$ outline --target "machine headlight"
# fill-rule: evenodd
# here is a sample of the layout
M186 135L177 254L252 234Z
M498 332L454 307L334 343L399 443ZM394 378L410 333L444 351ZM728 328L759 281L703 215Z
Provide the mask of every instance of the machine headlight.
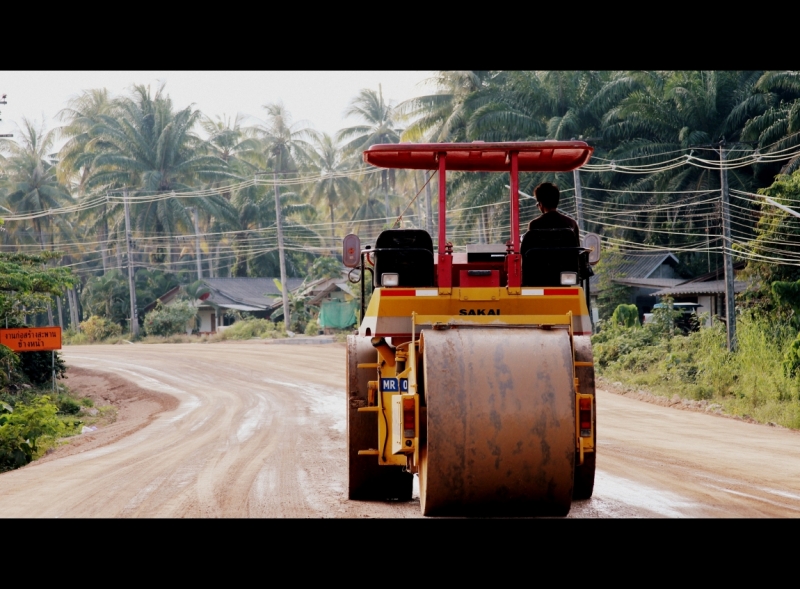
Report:
M577 285L578 277L576 272L562 272L560 275L560 279L561 285Z
M399 274L395 273L383 273L381 276L381 285L384 287L397 287L399 284Z

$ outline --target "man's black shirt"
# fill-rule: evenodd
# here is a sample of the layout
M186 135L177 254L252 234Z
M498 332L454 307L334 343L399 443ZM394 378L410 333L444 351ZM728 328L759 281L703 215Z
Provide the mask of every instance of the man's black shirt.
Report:
M550 211L532 220L529 224L528 230L537 229L553 229L568 228L572 229L576 237L576 246L580 246L580 235L577 223L574 219L557 211Z

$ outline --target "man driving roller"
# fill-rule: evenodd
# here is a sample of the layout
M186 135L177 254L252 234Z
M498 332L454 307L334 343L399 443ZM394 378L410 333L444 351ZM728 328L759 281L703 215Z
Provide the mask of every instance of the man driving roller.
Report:
M576 238L575 246L580 246L580 232L576 221L570 217L561 213L557 209L560 198L560 193L558 187L549 182L545 182L538 185L534 190L534 195L537 201L537 206L542 214L538 217L532 220L529 224L528 230L539 229L553 229L568 228L572 230Z

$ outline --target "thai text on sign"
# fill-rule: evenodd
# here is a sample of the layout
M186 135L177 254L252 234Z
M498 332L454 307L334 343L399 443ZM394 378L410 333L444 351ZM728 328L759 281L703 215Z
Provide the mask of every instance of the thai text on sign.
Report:
M61 327L0 329L0 344L4 345L16 352L43 351L57 350L62 348L62 336Z

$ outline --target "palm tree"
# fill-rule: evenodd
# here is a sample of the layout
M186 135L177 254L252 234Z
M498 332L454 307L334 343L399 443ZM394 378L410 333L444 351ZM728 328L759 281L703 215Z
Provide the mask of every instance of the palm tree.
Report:
M765 154L775 153L790 149L800 144L800 72L792 71L767 71L757 80L756 87L764 93L760 96L766 105L764 112L747 120L742 132L743 139L757 141L760 151ZM790 174L800 168L800 157L795 156L780 168L780 174Z
M91 174L86 183L87 189L95 191L131 187L130 196L156 196L147 202L132 204L131 209L135 227L140 231L147 230L158 236L168 237L180 233L193 233L193 221L184 201L176 197L177 192L188 192L202 185L226 179L238 179L237 175L231 172L223 159L207 153L207 144L192 132L201 115L190 107L176 112L173 108L171 99L163 93L163 84L152 97L149 87L138 85L133 87L133 95L116 101L117 108L113 115L99 115L100 122L91 129L90 134L96 141L100 152L91 162ZM208 216L235 220L235 211L221 195L195 198L193 203ZM172 266L175 256L169 241L166 246L157 245L152 253L153 262L164 260Z
M313 185L312 198L315 202L323 202L328 207L330 215L330 228L331 246L335 241L335 209L343 204L354 201L360 192L360 186L354 179L346 175L352 168L349 162L343 157L343 153L328 134L324 134L315 141L316 151L313 167L323 177Z
M266 123L254 126L253 131L262 143L262 163L269 167L276 173L285 176L296 173L313 159L313 146L312 142L319 134L303 121L293 122L291 114L281 102L263 105L269 116Z
M399 143L402 130L395 122L395 110L392 104L384 100L380 84L378 90L362 89L357 97L353 99L344 114L348 117L353 116L361 118L365 123L340 130L335 137L337 142L346 142L341 146L345 154L360 158L361 152L376 144ZM384 198L386 218L390 217L389 200L390 187L394 191L395 179L395 169L382 169L380 173L380 188Z
M627 165L650 164L667 161L682 155L702 154L706 158L718 158L718 146L723 140L728 151L735 150L740 155L753 152L753 146L739 142L743 122L765 109L765 103L756 84L761 76L761 72L711 71L681 71L677 72L639 72L624 74L617 78L614 90L620 90L617 101L605 112L603 134L605 141L618 145L607 152L606 157L613 160L624 159ZM604 181L627 191L611 198L625 204L656 205L675 199L670 193L686 190L718 190L720 185L720 172L712 166L669 167L631 181L612 172ZM628 237L639 242L670 246L682 243L681 233L694 227L692 218L674 218L656 222L646 211L630 219L630 225L640 227L640 231L628 231ZM729 183L732 188L749 191L756 187L752 167L729 170ZM638 193L655 191L663 193L641 197ZM669 231L659 235L649 231L656 228ZM697 217L705 225L706 217Z
M466 126L470 113L467 103L468 98L483 87L492 74L487 71L443 71L425 82L436 84L437 89L436 93L410 99L398 105L395 110L402 118L415 121L404 130L402 136L403 140L415 142L421 141L430 142L449 142L466 141Z
M68 102L68 106L60 111L56 116L67 124L57 130L60 137L68 140L59 151L57 168L59 180L64 183L72 183L77 197L83 201L94 198L94 194L86 195L86 182L92 173L92 162L103 147L91 135L92 128L99 124L101 115L112 115L115 105L107 89L95 89L85 91ZM99 241L103 273L110 268L108 242L108 219L109 211L107 205L103 203L100 207L83 210L80 215L80 225L92 227Z
M70 203L72 199L65 186L58 181L55 165L50 155L55 137L53 131L46 131L43 125L37 128L34 122L24 119L21 131L21 144L6 140L1 144L3 149L10 153L10 157L5 158L4 167L8 176L7 181L8 186L5 201L8 209L16 214L28 214L37 215L30 220L42 250L51 249L55 239L53 231L54 225L64 231L68 231L70 227L63 216L40 215L50 209L56 209Z

